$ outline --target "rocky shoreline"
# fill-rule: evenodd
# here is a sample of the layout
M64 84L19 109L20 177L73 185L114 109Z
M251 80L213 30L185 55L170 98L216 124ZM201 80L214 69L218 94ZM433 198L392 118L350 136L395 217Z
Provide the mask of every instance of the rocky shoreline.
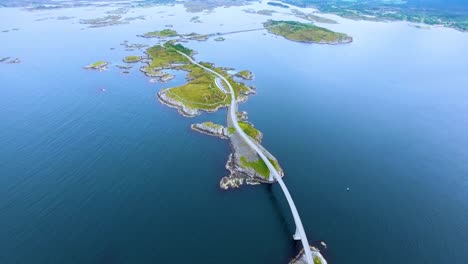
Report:
M108 67L109 63L104 61L101 61L94 63L84 67L85 69L92 70L104 71L108 69Z
M327 264L327 262L318 249L312 246L310 246L310 248L312 255L314 263L323 264ZM307 264L307 262L305 258L304 249L301 249L301 250L297 256L288 263L290 264Z
M213 109L194 109L189 107L185 104L168 96L167 94L168 92L171 88L166 88L161 90L157 93L157 97L160 102L165 105L169 106L169 107L177 109L180 114L186 117L194 117L201 114L201 112L209 112L207 113L215 112L221 108L229 105L220 105Z
M205 123L193 124L191 125L191 129L192 129L198 132L209 135L219 137L223 139L228 139L228 134L227 129L220 125L216 124L212 122L203 122Z
M274 183L268 178L266 178L253 168L246 166L242 160L257 161L260 159L256 153L245 143L236 131L232 131L233 127L231 126L225 127L221 125L210 122L203 122L205 123L193 124L190 127L195 131L208 135L218 137L224 139L229 139L229 142L232 152L229 156L225 168L230 172L229 175L222 178L219 184L220 188L225 190L234 188L238 188L244 184L255 185L262 183ZM256 144L268 158L276 164L278 164L276 158L258 143ZM247 114L245 111L237 114L242 117L243 123L247 118ZM280 176L284 176L284 174L279 164L277 170ZM228 125L232 124L228 115Z
M18 58L12 59L9 57L2 57L4 58L0 58L0 63L13 64L17 64L21 62L22 61Z
M241 78L245 80L253 80L254 78L254 76L252 72L247 70L243 70L245 71L241 71L235 74L234 76Z

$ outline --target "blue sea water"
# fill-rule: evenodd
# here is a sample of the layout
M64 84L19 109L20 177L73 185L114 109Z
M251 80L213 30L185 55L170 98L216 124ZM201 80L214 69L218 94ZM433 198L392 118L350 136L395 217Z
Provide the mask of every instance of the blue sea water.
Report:
M218 188L219 179L228 173L224 167L230 150L227 142L190 131L190 124L203 121L225 122L225 110L188 119L158 102L155 95L160 88L184 83L183 75L167 84L153 84L134 67L128 76L111 66L107 72L85 71L82 66L103 59L118 65L123 56L138 53L127 51L119 44L125 40L135 43L156 43L135 36L171 24L181 32L213 32L255 27L268 18L241 12L245 7L216 9L214 13L200 16L204 23L194 25L181 6L135 9L131 15L146 14L148 19L112 27L90 28L78 23L78 19L34 21L38 19L66 15L93 17L102 16L107 9L89 8L34 12L8 8L0 9L0 29L20 29L0 34L0 57L11 56L21 58L21 64L0 64L0 263L285 263L299 251L301 245L290 238L295 230L290 214L278 186L245 186L237 190L223 191ZM468 258L468 147L468 85L468 34L445 28L418 29L403 23L380 23L344 20L335 17L341 24L326 26L354 37L353 44L339 46L311 45L291 42L262 32L252 32L226 36L226 42L192 42L186 44L199 52L196 59L254 72L257 94L239 107L249 112L249 118L264 134L264 144L279 160L286 174L285 180L295 200L310 240L316 246L324 240L329 248L321 250L330 263L465 263Z

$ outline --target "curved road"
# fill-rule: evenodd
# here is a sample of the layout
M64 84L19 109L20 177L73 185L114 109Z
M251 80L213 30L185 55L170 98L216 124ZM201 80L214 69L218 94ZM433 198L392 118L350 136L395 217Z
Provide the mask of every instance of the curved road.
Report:
M312 255L308 241L299 214L292 198L285 184L280 176L272 164L264 154L252 140L245 133L240 127L238 123L236 111L237 109L237 102L235 96L234 89L224 76L196 62L189 56L181 52L176 51L187 58L192 63L214 74L225 82L229 88L231 95L231 100L230 115L236 130L241 136L244 140L261 158L265 163L270 171L270 178L273 174L274 179L278 181L284 194L285 195L291 210L296 226L296 233L294 236L295 239L300 238L305 252L306 260L308 264L313 264L313 260Z

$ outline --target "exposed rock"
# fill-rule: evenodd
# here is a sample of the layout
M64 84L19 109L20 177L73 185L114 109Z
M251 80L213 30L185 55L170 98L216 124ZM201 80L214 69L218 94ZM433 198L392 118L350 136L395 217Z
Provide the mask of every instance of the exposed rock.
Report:
M235 177L229 176L227 176L222 178L219 184L221 189L228 190L226 189L233 188L239 188L244 183L244 179L242 178Z
M5 62L11 58L9 57L2 57L4 58L0 58L0 63L3 62Z
M148 47L148 45L146 44L131 44L127 41L120 44L120 45L124 46L128 49L138 49Z
M75 18L76 17L66 16L59 16L55 18L58 20L67 20Z
M109 69L106 67L110 64L109 63L104 61L99 61L101 62L97 62L84 67L85 69L89 69L103 71Z
M151 77L161 77L165 74L162 70L162 68L154 68L143 66L144 67L140 67L140 71L144 72L146 76Z
M128 65L116 65L114 66L120 69L130 69L134 66Z
M199 16L195 16L191 18L190 21L190 22L197 23L202 23L202 21L201 21Z
M15 59L10 60L6 63L12 64L16 64L21 62L19 58L15 58Z
M169 81L175 78L175 76L167 73L165 74L160 77L159 78L160 82L163 82L164 83Z
M229 138L228 137L226 129L221 125L215 124L212 122L203 122L205 123L192 124L191 127L193 130L209 135L219 137L225 139Z
M200 113L197 109L193 109L188 107L184 104L168 96L167 94L170 88L160 90L157 94L158 100L162 103L172 108L176 108L181 115L188 117L193 117L200 114Z
M248 113L245 111L241 111L243 112L237 112L237 117L239 121L246 121L248 118Z
M245 159L250 162L258 161L260 158L257 154L243 139L236 131L232 131L232 121L229 114L229 109L228 112L228 128L226 129L229 138L232 151L226 164L226 169L230 170L230 175L223 178L226 181L231 182L235 179L243 179L243 181L251 185L261 183L272 183L266 178L254 169L250 167L244 166L244 165L241 159ZM264 148L260 144L256 143L258 147L268 159L277 164L279 164L275 157ZM277 171L280 176L285 175L279 165ZM229 187L230 185L223 184L224 187ZM241 181L234 181L237 183Z
M318 249L314 247L310 246L310 248L314 262L315 263L327 264L327 262ZM301 249L301 250L297 256L288 263L290 264L307 264L307 262L305 258L304 249Z
M196 33L192 33L184 35L182 37L188 40L204 41L208 40L209 36L207 35L200 34Z
M99 18L87 19L80 19L80 24L84 24L91 25L88 27L102 27L116 25L123 24L127 22L120 20L123 18L119 15L107 15L107 16Z

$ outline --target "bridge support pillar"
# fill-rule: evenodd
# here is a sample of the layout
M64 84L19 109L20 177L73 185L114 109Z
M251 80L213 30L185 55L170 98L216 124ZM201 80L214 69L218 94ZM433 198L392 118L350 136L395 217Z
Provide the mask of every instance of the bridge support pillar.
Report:
M297 227L296 226L296 230L293 236L293 239L296 240L301 240L301 237L299 232L298 231Z

